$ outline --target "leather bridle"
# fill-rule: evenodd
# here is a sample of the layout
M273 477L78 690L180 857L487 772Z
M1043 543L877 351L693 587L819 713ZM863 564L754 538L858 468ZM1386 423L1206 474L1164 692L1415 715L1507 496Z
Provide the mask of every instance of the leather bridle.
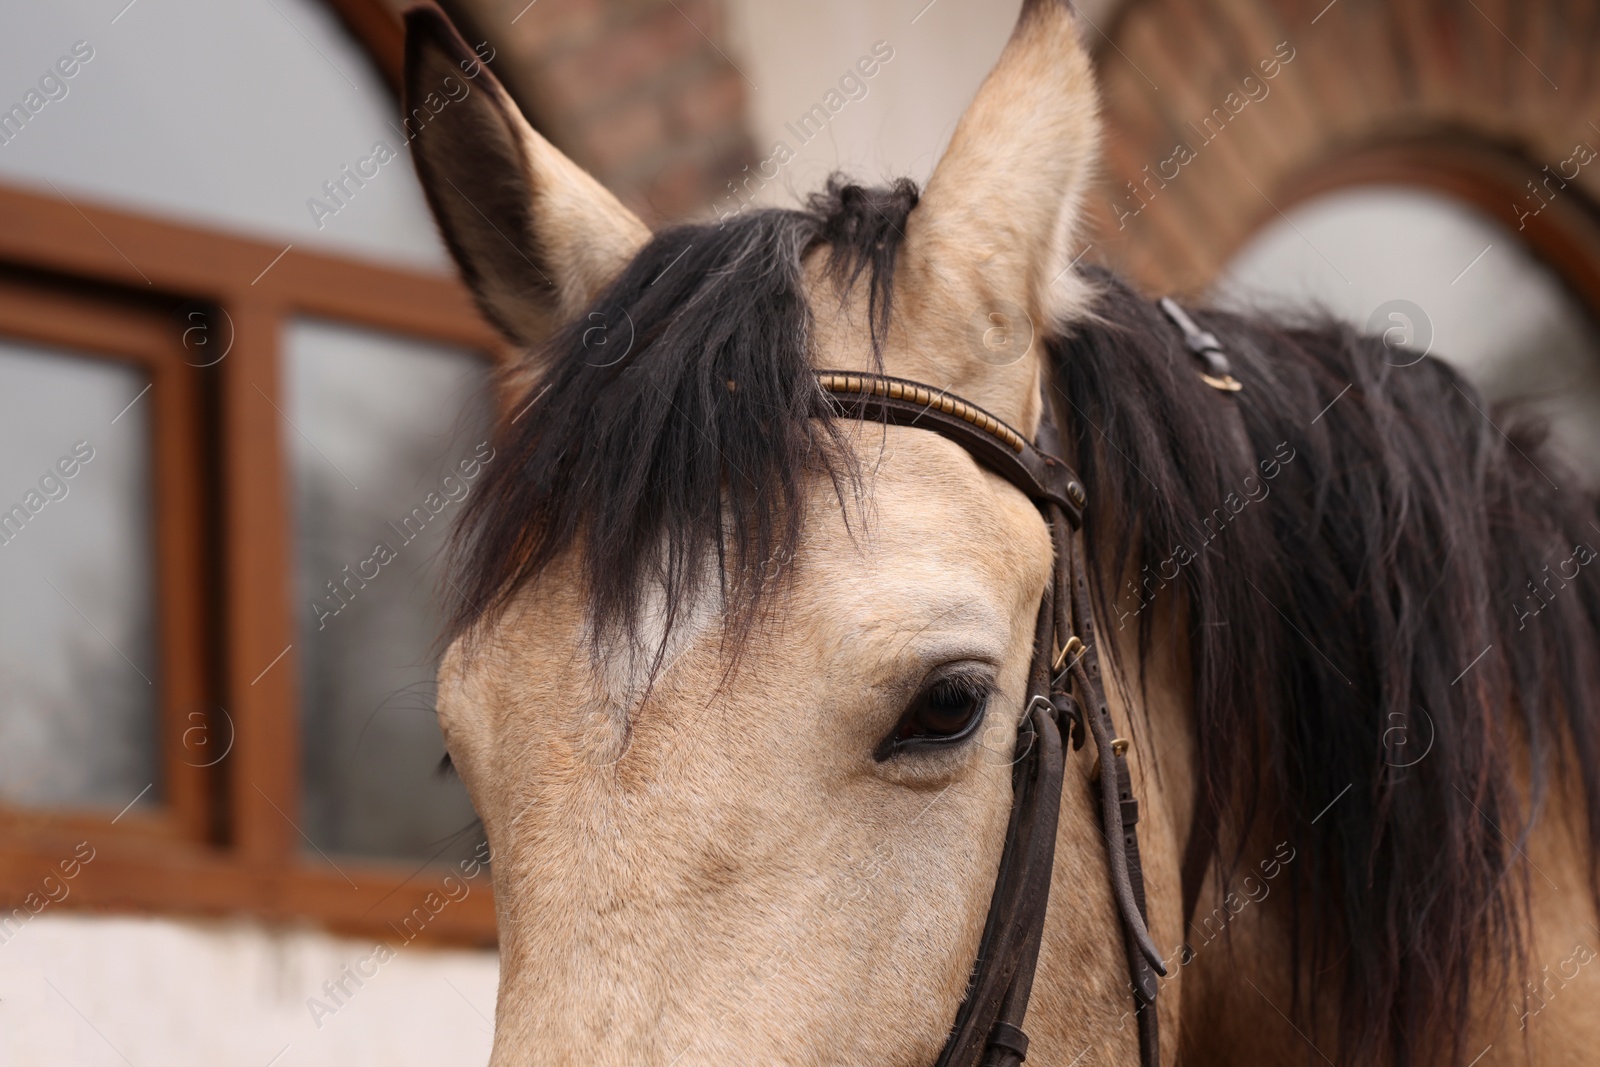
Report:
M1065 760L1063 729L1077 751L1092 736L1097 754L1098 803L1114 898L1120 915L1138 1025L1141 1067L1158 1067L1160 1062L1156 975L1168 972L1149 934L1137 826L1140 809L1132 791L1126 754L1129 742L1117 734L1104 693L1081 542L1087 495L1083 482L1063 460L1049 397L1046 393L1036 444L991 414L949 393L916 382L870 373L818 371L823 402L832 416L931 430L961 446L978 462L1011 483L1035 503L1049 527L1054 549L1054 568L1039 609L1024 713L1018 725L1012 768L1013 801L1002 857L973 972L937 1067L1014 1067L1025 1059L1029 1041L1022 1028L1036 968L1050 890ZM1162 300L1161 310L1184 332L1186 344L1203 365L1202 379L1222 392L1239 390L1215 336L1200 330L1173 301Z

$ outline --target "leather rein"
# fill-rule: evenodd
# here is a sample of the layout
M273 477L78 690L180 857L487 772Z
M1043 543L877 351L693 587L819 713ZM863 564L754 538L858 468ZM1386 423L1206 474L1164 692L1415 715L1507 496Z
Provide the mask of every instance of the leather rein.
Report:
M1014 1067L1025 1059L1029 1042L1022 1028L1037 965L1051 884L1065 761L1064 733L1076 751L1091 737L1098 757L1094 775L1113 895L1120 916L1138 1026L1141 1067L1158 1067L1160 1059L1156 976L1168 973L1148 931L1137 825L1139 816L1126 757L1129 742L1117 735L1104 692L1081 541L1087 496L1083 482L1060 457L1060 440L1047 393L1036 444L976 405L924 384L876 374L826 371L816 373L824 403L832 416L930 430L961 446L980 464L1009 481L1037 505L1050 530L1055 562L1039 608L1024 714L1019 721L1012 765L1013 801L1001 860L973 972L937 1067ZM1214 336L1199 330L1174 302L1162 300L1161 309L1184 332L1187 345L1204 366L1201 378L1220 392L1240 389Z

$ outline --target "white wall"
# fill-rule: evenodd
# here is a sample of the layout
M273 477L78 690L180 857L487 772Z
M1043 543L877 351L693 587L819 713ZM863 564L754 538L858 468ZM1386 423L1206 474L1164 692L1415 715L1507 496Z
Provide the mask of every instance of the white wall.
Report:
M400 947L387 962L378 963L372 942L336 939L310 931L270 931L251 925L102 917L46 911L0 945L0 1063L22 1067L64 1064L81 1067L421 1067L485 1064L490 1050L498 966L492 953ZM336 1004L321 987L342 977L346 965L372 975L359 985L348 978ZM313 998L331 1011L307 1006Z
M906 175L924 184L968 102L998 57L1016 19L1021 0L900 0L818 0L812 3L730 0L733 59L745 75L758 157L770 159L775 144L781 141L797 155L761 193L762 203L784 204L819 188L833 170L841 170L856 180L875 183ZM804 144L785 126L818 105L880 40L893 50L893 57L848 100L832 118L828 131ZM722 209L737 209L737 201L728 200Z
M797 156L785 166L768 165L765 174L778 174L755 194L757 204L787 206L820 187L835 169L858 181L875 184L906 176L924 186L969 101L995 63L1017 19L1021 0L729 0L731 57L744 75L758 160L771 161L780 142ZM803 143L789 127L834 90L843 102L824 133ZM1075 5L1083 18L1086 47L1103 44L1099 29L1108 27L1121 0L1086 0ZM860 89L839 84L882 41L894 54ZM739 201L732 192L707 207L706 215L738 209Z

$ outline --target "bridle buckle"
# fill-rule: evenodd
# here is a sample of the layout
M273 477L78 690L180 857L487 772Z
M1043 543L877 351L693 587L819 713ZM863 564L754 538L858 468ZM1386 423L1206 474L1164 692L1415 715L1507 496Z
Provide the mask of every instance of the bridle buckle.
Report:
M1051 698L1043 694L1035 694L1025 708L1022 723L1030 720L1036 707L1040 708L1051 716L1052 720L1059 721L1058 710Z
M1084 649L1083 641L1074 633L1067 640L1058 652L1052 664L1052 672L1059 672L1064 664L1069 658L1076 659Z

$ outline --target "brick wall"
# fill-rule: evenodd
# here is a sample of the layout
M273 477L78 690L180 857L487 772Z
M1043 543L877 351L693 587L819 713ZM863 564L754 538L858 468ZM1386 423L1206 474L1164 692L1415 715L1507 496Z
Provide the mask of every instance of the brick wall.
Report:
M499 52L493 65L536 127L652 224L708 212L730 176L755 159L746 118L746 83L727 55L727 23L722 0L462 0L444 0L443 5L474 44L487 39Z
M1543 202L1528 188L1573 158L1575 144L1600 145L1600 80L1591 76L1600 34L1592 0L1530 0L1510 8L1413 0L1347 0L1290 6L1275 0L1146 0L1122 5L1096 50L1106 121L1104 179L1088 198L1093 259L1108 261L1158 292L1203 290L1251 235L1303 195L1327 190L1341 173L1353 184L1383 182L1428 186L1475 205L1522 235L1600 305L1600 166L1584 165L1548 212L1524 227L1519 212L1536 211Z

